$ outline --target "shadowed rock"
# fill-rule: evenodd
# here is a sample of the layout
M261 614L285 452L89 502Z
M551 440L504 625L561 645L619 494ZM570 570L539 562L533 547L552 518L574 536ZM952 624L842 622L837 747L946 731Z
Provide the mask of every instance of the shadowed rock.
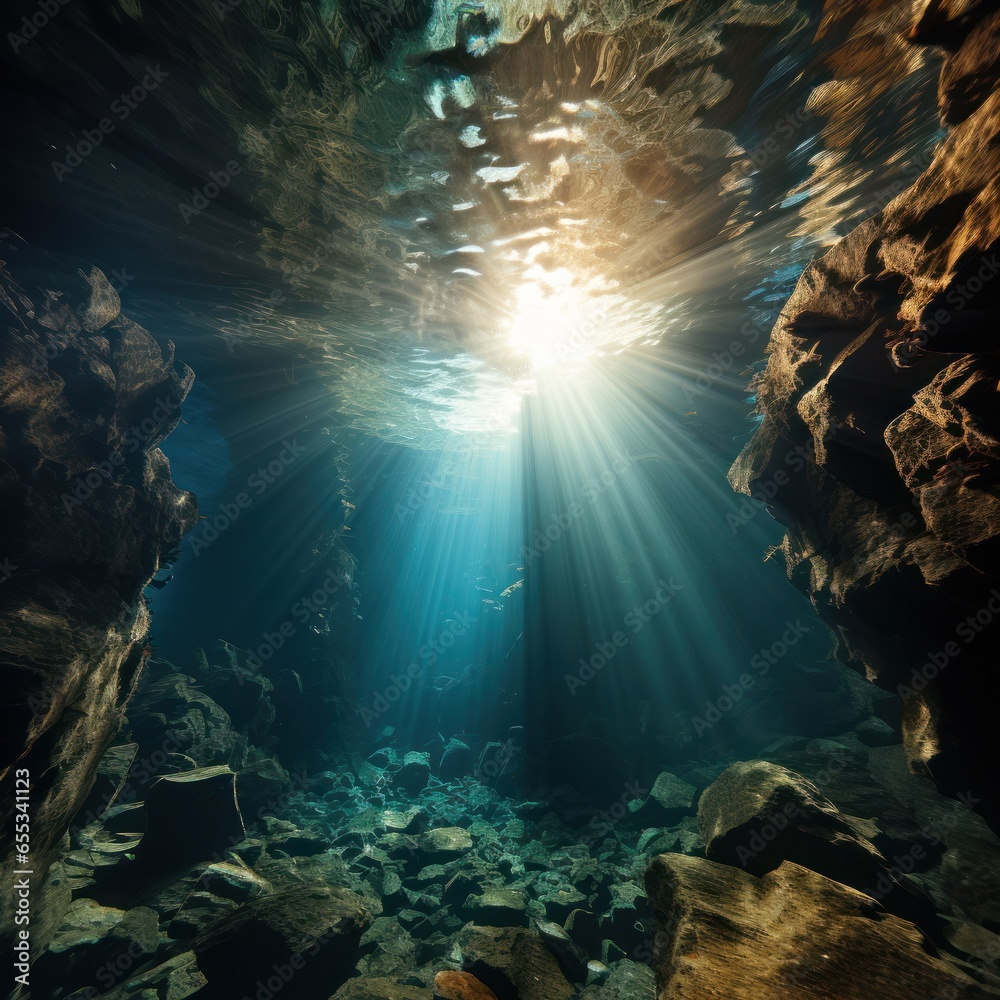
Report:
M911 41L947 48L939 92L942 117L953 129L920 179L806 269L771 333L768 368L753 382L763 422L729 473L736 490L768 498L773 513L788 529L781 546L789 576L842 638L841 658L852 662L880 686L902 696L902 737L910 764L950 795L974 794L986 819L1000 829L1000 807L994 778L1000 757L993 730L1000 680L994 667L1000 606L1000 417L997 398L996 317L1000 302L1000 216L996 209L1000 151L994 139L1000 127L1000 21L993 4L957 0L930 0L910 34Z
M246 903L232 914L221 919L193 943L198 964L209 983L211 996L225 997L255 994L259 982L277 974L295 982L295 996L324 998L352 974L357 961L360 939L372 917L362 898L351 891L317 883L284 890Z
M760 878L730 867L681 855L660 855L652 861L646 876L647 891L660 921L653 949L659 999L664 1000L705 1000L709 996L730 1000L763 1000L792 996L800 1000L869 1000L876 995L884 1000L916 1000L939 996L956 996L976 1000L1000 995L997 990L977 984L959 969L927 952L928 946L915 926L894 916L883 914L871 898L789 862Z
M118 294L99 269L71 274L6 234L0 278L0 517L4 533L4 582L0 592L0 663L4 679L5 720L0 742L0 827L7 830L13 806L15 772L21 768L32 774L32 862L38 880L50 862L52 848L90 791L101 755L121 724L123 710L150 652L144 643L151 619L140 592L197 517L194 497L174 487L160 443L180 420L180 407L194 380L192 371L174 360L172 343L161 346L151 334L121 314ZM41 948L62 914L55 910L32 923L32 944ZM18 866L4 859L3 892L10 898L9 873ZM24 272L39 280L23 284L13 276ZM6 907L2 935L10 931Z

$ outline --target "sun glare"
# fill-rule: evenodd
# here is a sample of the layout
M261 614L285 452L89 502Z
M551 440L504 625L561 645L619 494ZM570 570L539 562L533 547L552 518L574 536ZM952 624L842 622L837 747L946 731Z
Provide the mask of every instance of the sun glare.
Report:
M642 305L616 291L617 283L599 276L581 280L565 267L549 271L536 265L529 270L515 293L507 333L507 346L518 356L527 358L535 370L561 367L572 370L596 357L611 353L617 353L638 340L653 344L658 340L656 307Z

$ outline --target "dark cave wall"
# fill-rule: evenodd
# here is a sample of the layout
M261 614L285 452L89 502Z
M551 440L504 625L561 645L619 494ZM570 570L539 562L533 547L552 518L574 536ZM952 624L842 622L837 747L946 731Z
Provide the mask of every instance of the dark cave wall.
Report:
M1000 576L998 572L1000 421L996 319L1000 298L1000 91L1000 13L991 2L931 0L908 35L911 44L935 45L945 50L938 95L942 119L951 131L918 181L806 269L771 334L768 367L754 382L762 424L730 472L734 488L768 503L788 529L781 547L790 577L842 637L843 656L864 667L870 679L903 696L905 744L910 765L952 796L970 795L995 830L1000 822L1000 803L994 787L998 753L993 733L998 681L995 665L1000 636Z
M8 236L0 249L0 299L4 321L0 339L0 518L4 572L0 593L0 666L4 680L0 769L5 898L12 899L13 860L14 775L26 769L30 776L30 863L37 892L55 847L92 785L98 758L119 727L126 702L144 666L149 614L140 593L197 518L195 498L171 483L169 465L158 445L180 419L180 408L193 380L193 372L173 359L172 345L163 350L146 330L121 315L118 294L101 271L68 273ZM3 936L12 913L5 907Z

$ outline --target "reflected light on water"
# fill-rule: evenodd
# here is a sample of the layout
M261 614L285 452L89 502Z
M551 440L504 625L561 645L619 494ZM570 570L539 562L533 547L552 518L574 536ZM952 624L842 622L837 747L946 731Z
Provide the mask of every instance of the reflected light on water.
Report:
M572 372L588 361L610 354L617 354L634 343L655 344L660 340L660 327L664 319L659 307L639 303L618 291L618 283L600 276L582 280L566 267L549 271L536 265L526 272L525 279L516 291L514 307L508 323L507 347L517 356L527 359L534 370L556 368Z

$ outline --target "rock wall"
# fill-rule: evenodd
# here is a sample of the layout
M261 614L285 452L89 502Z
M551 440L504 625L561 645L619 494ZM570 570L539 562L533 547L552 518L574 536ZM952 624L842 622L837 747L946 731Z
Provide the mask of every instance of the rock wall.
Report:
M9 235L0 246L0 313L0 523L3 527L0 597L0 665L4 679L4 724L0 742L0 786L4 896L13 899L10 881L15 868L31 868L36 901L54 848L93 784L97 760L119 727L125 705L149 654L145 642L150 617L140 593L197 518L195 498L172 485L168 462L157 446L176 424L194 373L174 360L172 344L163 349L148 332L121 314L118 294L101 271L67 273L53 261L36 257ZM30 851L28 864L13 862L15 775L29 774ZM44 927L33 924L33 947L44 942ZM5 906L3 936L10 932L10 910Z
M842 656L863 667L871 680L903 697L905 743L911 768L932 778L944 793L975 796L994 830L1000 825L1000 807L994 778L998 757L993 721L998 682L994 666L1000 608L1000 567L998 563L1000 444L996 310L1000 300L1000 91L1000 13L992 3L969 0L930 0L909 32L910 44L938 46L945 51L938 92L942 122L951 129L919 180L806 269L771 334L767 369L753 382L762 423L730 472L733 487L763 501L788 529L781 546L789 576L842 638Z

